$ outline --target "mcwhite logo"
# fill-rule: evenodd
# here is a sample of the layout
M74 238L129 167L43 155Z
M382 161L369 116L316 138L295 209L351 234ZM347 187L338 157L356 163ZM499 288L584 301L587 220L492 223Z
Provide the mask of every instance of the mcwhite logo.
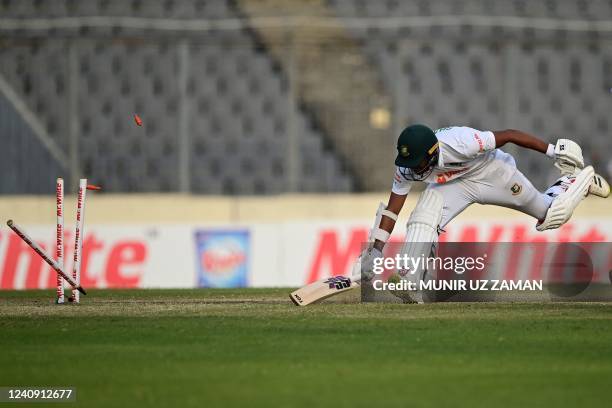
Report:
M148 242L141 238L118 238L110 239L98 233L93 227L90 232L83 236L83 248L81 256L81 283L86 287L102 287L125 288L138 287L142 285L142 281L150 251ZM31 289L54 288L56 284L56 273L14 233L10 232L0 231L0 289ZM71 250L74 235L67 231L64 235L64 242L66 250L65 260L74 259L74 255ZM36 239L36 242L50 253L57 253L55 236L52 240ZM67 262L65 270L72 270L72 262ZM35 238L43 234L35 234Z

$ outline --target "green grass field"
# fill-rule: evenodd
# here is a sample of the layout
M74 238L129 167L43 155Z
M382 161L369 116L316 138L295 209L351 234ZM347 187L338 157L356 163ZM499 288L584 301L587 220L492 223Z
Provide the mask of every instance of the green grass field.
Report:
M69 406L98 407L130 407L175 406L187 407L276 406L402 406L422 407L459 406L609 406L609 384L612 377L612 303L502 303L444 303L424 305L354 304L337 301L298 309L287 299L288 290L181 290L93 291L78 305L53 306L51 291L0 292L0 386L76 386L78 402Z

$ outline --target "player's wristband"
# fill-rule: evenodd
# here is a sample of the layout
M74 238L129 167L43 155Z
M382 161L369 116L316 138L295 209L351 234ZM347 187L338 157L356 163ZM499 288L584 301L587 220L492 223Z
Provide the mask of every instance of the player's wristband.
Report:
M372 237L374 241L378 240L386 243L390 237L390 233L380 228L378 228L373 231Z
M552 158L556 157L555 156L554 154L555 150L555 146L551 144L549 144L546 153L546 155Z

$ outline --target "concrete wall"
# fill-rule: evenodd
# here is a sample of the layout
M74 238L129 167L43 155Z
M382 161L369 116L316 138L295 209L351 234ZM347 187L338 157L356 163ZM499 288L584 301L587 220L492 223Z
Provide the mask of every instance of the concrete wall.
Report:
M373 218L379 201L387 201L387 193L348 195L283 195L272 197L224 197L163 194L106 195L102 193L87 193L86 223L104 224L155 223L210 223L273 222L278 221L335 219L333 220ZM55 220L54 214L55 198L51 196L0 196L0 214L2 223L11 218L23 224L53 224ZM574 217L579 218L607 217L612 219L612 199L589 197L576 210ZM512 217L529 217L512 210L494 206L484 206L476 204L468 208L458 219L466 219ZM67 195L65 207L66 214L65 223L73 222L75 208L75 198ZM410 194L401 218L406 218L418 198L418 194Z

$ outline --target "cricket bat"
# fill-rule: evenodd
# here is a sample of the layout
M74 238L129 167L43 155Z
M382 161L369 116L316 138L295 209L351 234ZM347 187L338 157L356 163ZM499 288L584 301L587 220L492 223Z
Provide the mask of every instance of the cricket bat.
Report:
M353 289L361 285L361 255L354 264L351 273L351 277L340 276L342 275L327 278L313 282L291 293L290 298L294 304L301 306L305 306L315 302L320 301L331 296ZM386 207L384 203L380 203L373 226L369 233L368 240L370 246L374 244L373 232L380 224L382 218L382 214Z
M360 278L356 279L342 276L336 276L319 280L311 283L291 293L290 298L295 305L300 306L305 306L315 302L320 301L331 296L353 289L360 286Z

